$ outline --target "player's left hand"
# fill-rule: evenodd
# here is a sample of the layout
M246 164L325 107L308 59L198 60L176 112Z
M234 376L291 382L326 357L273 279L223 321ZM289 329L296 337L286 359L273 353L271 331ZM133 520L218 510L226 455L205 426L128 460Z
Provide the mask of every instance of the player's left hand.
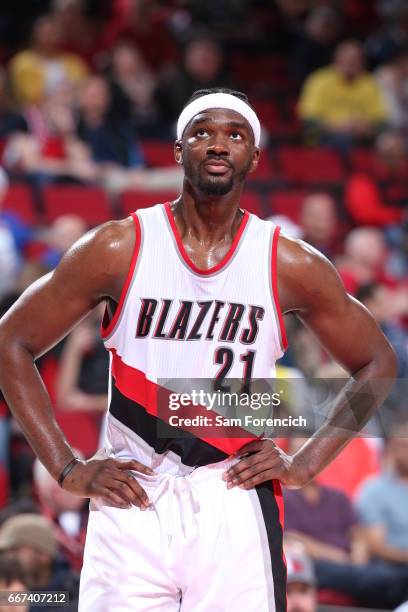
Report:
M286 453L276 445L274 441L270 439L263 439L250 442L241 448L237 454L238 456L247 455L223 474L222 479L227 482L227 488L231 488L235 486L245 489L250 489L263 482L278 479L284 484L295 488L303 486L302 477L292 457Z

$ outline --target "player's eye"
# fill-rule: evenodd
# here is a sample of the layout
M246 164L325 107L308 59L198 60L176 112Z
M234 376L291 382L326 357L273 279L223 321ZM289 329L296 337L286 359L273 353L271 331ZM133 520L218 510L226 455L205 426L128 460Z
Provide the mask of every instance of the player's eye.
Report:
M238 132L235 131L230 134L231 138L236 141L242 140L242 135Z
M200 137L204 137L204 136L208 135L208 133L205 129L201 128L196 131L196 136Z

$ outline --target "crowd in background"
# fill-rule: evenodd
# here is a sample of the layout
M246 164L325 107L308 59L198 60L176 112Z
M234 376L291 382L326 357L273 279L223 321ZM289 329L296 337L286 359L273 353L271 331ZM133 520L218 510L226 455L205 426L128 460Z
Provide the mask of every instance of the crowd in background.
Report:
M262 155L258 171L250 177L242 202L251 212L279 223L287 234L307 241L326 255L337 268L348 292L362 302L371 312L397 352L399 380L386 406L367 429L367 438L356 438L317 481L300 491L286 491L286 540L289 580L289 611L313 612L317 602L393 609L408 598L408 172L408 4L402 0L169 0L46 0L23 3L15 0L0 7L0 317L29 284L56 266L65 251L94 224L125 215L131 210L177 196L182 182L182 171L171 161L176 119L191 94L200 88L227 87L245 91L262 122ZM87 519L87 504L60 489L34 456L0 396L0 549L0 588L44 588L70 591L75 607ZM98 309L37 363L52 398L59 424L80 455L90 457L100 445L100 433L107 402L107 357L97 330L103 310ZM286 317L290 348L277 369L281 379L299 379L299 392L292 391L292 409L305 413L321 394L320 380L343 380L347 375L322 349L311 333L294 318ZM283 439L282 446L293 451L300 441Z

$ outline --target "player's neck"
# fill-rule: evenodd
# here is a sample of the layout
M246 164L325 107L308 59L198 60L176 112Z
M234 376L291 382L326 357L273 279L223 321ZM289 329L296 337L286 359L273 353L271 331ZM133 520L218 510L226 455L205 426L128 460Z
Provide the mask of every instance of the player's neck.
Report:
M190 189L184 189L181 198L172 209L174 214L176 223L182 237L187 233L195 237L197 241L212 244L216 243L226 238L233 240L241 222L242 215L239 211L239 205L242 187L231 190L228 194L221 196L211 196L194 192Z

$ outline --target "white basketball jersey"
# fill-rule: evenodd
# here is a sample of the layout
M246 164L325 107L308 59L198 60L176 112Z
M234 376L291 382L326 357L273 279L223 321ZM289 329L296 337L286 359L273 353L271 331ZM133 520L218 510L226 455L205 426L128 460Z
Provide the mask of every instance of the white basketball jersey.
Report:
M137 235L134 255L122 298L112 321L102 332L106 348L114 351L125 363L141 372L154 383L161 378L215 378L221 369L225 369L223 378L243 378L245 368L251 368L251 378L273 378L275 374L275 362L283 353L285 339L276 292L276 244L279 228L245 211L239 229L228 253L220 263L208 270L199 270L188 257L177 230L169 205L160 205L140 210L133 216ZM223 347L233 354L231 364L218 356ZM247 358L253 352L253 358Z
M109 413L147 440L157 450L156 440L143 433L151 424L141 427L141 411L139 420L129 422L127 416L129 412L133 412L129 399L151 415L156 415L153 396L162 379L207 379L216 381L232 378L248 383L253 379L270 379L275 377L275 362L284 352L286 341L277 295L276 257L279 228L245 211L240 226L228 252L220 263L207 270L199 269L190 259L185 250L174 220L169 203L140 210L133 214L136 236L134 252L128 276L118 305L113 317L105 316L101 331L106 347L111 353L111 370L113 377L113 394Z

